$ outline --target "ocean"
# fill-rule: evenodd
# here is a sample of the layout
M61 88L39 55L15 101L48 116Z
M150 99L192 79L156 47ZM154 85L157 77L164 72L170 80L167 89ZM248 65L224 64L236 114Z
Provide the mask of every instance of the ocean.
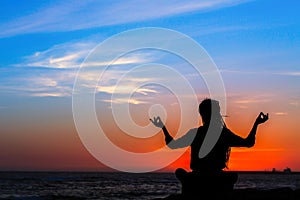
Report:
M165 197L171 194L175 194L180 193L180 184L173 173L136 173L84 172L0 172L0 199L40 200L57 199L84 199L117 200L147 200ZM272 189L276 188L289 187L293 189L300 189L300 173L292 173L288 174L280 173L239 173L239 179L235 186L238 189L250 188L263 189Z

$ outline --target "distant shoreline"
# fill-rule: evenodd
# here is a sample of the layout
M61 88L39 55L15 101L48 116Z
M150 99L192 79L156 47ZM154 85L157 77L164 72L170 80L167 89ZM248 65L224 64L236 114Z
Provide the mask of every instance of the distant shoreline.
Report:
M274 171L276 172L270 171L229 171L231 172L235 172L243 174L300 174L300 171L296 171L288 172L289 173L282 171Z

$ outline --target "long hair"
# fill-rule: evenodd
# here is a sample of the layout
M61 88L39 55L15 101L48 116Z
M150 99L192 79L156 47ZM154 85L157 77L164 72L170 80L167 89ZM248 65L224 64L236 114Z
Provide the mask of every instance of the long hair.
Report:
M225 123L222 117L220 110L220 106L218 101L213 99L205 98L199 105L199 112L202 118L202 119L204 126L208 126L210 125L218 129L224 130L222 129L227 128ZM230 155L231 149L229 145L228 148L226 152L225 165L227 169L228 167L228 163Z

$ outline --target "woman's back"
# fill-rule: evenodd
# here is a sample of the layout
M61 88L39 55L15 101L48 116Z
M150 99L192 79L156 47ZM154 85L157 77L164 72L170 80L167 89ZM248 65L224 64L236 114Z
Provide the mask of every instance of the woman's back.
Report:
M230 147L228 135L230 131L225 127L223 129L221 135L212 150L203 158L199 158L199 151L202 145L207 133L207 127L205 126L200 126L198 129L197 134L193 141L191 145L191 159L190 168L194 171L206 173L211 172L215 172L220 171L226 167L226 163L227 163L230 151Z

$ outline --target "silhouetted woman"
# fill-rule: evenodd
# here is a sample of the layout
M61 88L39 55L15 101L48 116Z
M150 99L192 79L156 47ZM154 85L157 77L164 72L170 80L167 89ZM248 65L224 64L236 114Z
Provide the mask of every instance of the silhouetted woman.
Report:
M175 171L176 177L182 182L182 193L186 193L203 188L208 189L211 187L218 188L222 190L233 189L233 185L237 180L237 173L232 173L224 172L224 169L227 168L231 147L252 147L255 143L255 137L258 125L268 120L268 115L261 112L256 119L250 132L246 138L243 138L235 134L227 128L221 116L219 102L212 99L204 99L199 106L199 112L201 116L203 124L197 128L191 129L182 137L174 140L161 120L160 117L154 117L154 119L150 119L155 126L162 128L165 137L165 141L168 146L173 149L191 146L191 157L190 164L191 172L187 172L183 169L180 168ZM199 152L202 144L207 133L211 133L219 131L220 136L213 148L205 157L201 158L199 156Z

